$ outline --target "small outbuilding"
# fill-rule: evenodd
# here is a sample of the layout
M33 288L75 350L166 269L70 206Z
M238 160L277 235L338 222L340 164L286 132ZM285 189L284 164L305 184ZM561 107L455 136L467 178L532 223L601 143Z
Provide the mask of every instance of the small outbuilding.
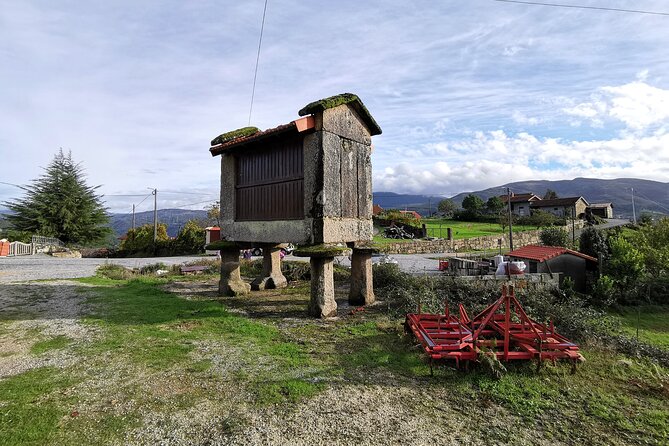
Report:
M530 211L531 205L535 202L542 200L540 197L532 193L525 193L519 194L511 193L510 197L507 195L500 195L499 197L502 202L506 205L510 201L512 213L519 216L530 216Z
M597 267L598 259L579 252L563 247L532 245L528 245L510 252L508 255L511 261L523 261L526 266L525 273L540 273L561 274L561 281L566 277L570 277L573 282L575 291L585 291L587 279L587 271L592 271Z
M613 218L613 206L611 202L607 203L593 203L588 206L587 212L594 216L597 216L603 218L609 219Z
M327 317L336 315L336 303L334 299L333 268L334 257L352 251L352 275L349 302L355 306L373 302L370 242L373 234L372 205L371 136L381 134L381 129L360 99L354 94L346 93L310 103L298 112L301 118L268 130L247 127L222 134L211 140L211 155L221 157L221 240L220 245L222 259L220 294L233 295L249 292L248 286L239 277L239 249L258 246L263 248L263 273L250 286L256 290L287 286L280 267L280 249L285 242L300 245L293 255L310 257L312 293L309 311L314 316Z

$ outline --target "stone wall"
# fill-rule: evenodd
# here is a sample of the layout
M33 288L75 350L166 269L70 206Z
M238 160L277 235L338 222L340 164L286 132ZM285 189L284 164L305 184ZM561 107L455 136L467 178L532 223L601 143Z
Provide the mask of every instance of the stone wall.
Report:
M454 281L461 280L474 280L484 282L486 285L490 283L512 283L516 289L530 289L535 290L556 288L559 287L561 273L546 274L538 273L534 274L526 274L518 276L512 276L511 280L506 276L483 275L473 276L450 276Z
M508 249L509 244L508 237L508 233L464 239L452 240L441 239L432 241L428 240L417 240L412 242L396 243L391 243L383 246L380 251L385 253L408 254L437 253L452 252L485 251L490 251L491 254L499 249L498 239L502 239L502 247ZM531 244L540 244L540 236L541 230L533 230L514 233L513 235L514 249ZM571 234L572 227L571 224L563 227L564 230ZM576 229L582 228L584 224L583 220L575 224Z

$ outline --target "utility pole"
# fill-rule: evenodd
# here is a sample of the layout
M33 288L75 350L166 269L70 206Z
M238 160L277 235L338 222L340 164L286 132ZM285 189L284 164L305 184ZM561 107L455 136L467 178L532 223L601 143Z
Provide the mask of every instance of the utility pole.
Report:
M633 219L633 223L636 225L637 222L636 217L635 207L634 196L634 190L635 189L631 188L632 202Z
M157 239L157 189L154 188L152 192L154 196L154 244L156 243Z
M572 224L572 249L576 249L575 238L575 203L571 210Z
M511 193L510 188L507 187L507 200L508 208L509 230L509 241L510 251L514 251L513 242L512 218L511 197Z
M135 223L135 204L133 204L132 207L132 228L134 231L136 226Z

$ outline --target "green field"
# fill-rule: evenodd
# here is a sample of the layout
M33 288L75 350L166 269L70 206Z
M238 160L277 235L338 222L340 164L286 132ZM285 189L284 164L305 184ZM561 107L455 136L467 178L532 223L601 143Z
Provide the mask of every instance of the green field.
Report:
M669 436L669 370L644 359L628 357L595 347L582 348L586 361L573 376L569 364L546 364L538 373L535 364L507 364L508 372L497 379L478 366L467 372L455 370L452 364L438 365L432 377L428 363L412 338L403 334L402 319L391 317L381 304L356 313L343 307L347 297L347 282L338 283L339 318L329 321L314 320L304 314L309 297L309 282L292 282L287 289L256 292L248 296L220 299L215 275L188 278L141 278L132 280L82 279L78 283L14 285L6 289L16 302L0 310L0 343L9 348L0 358L0 364L35 364L0 379L0 445L141 444L314 444L326 437L331 444L427 444L450 437L457 444L609 445L664 444ZM80 300L83 312L74 329L60 335L51 321L69 308L61 303ZM666 340L668 307L658 311L643 310L644 330ZM49 310L41 314L24 298L36 294ZM340 418L346 424L333 425Z
M501 225L493 223L467 222L448 219L428 218L421 219L419 224L426 224L429 237L447 238L447 228L452 228L452 235L454 239L464 239L485 236L508 233L508 227L502 229ZM411 240L403 240L389 239L384 237L382 228L380 233L374 237L374 242L379 244L400 243L409 241ZM534 226L514 225L513 229L514 233L522 231L535 230L538 229Z
M663 348L669 349L669 306L643 306L639 307L627 307L613 314L621 320L625 333L631 336L635 337L638 329L639 335L639 340Z
M508 227L502 229L501 225L493 223L467 222L448 219L426 219L421 220L421 224L426 224L428 231L428 235L442 238L446 237L448 227L452 228L453 239L461 239L508 233ZM533 226L514 225L513 231L516 232L531 230L536 230L537 228Z

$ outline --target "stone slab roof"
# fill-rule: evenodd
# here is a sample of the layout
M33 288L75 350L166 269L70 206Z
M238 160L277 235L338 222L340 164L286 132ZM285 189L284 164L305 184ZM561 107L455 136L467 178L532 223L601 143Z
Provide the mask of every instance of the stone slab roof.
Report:
M380 127L357 95L350 93L343 93L341 94L322 99L309 103L298 112L299 116L304 116L321 112L327 109L336 107L340 105L347 104L353 107L367 126L372 136L383 133Z

